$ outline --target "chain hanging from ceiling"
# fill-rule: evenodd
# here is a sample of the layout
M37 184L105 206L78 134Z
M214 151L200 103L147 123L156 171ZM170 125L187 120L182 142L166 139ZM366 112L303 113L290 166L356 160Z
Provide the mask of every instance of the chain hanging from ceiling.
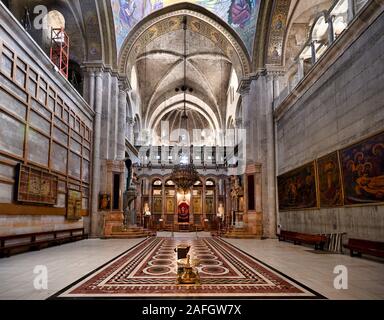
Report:
M182 190L185 192L192 187L197 180L199 180L199 175L195 167L192 162L190 157L189 162L186 163L182 161L178 164L174 166L171 177L178 189ZM186 65L187 59L186 45L187 43L186 34L187 36L187 17L184 17L183 21L184 39L184 73L182 90L184 94L184 106L182 120L182 126L186 125L185 126L186 132L188 128L187 124L188 118L186 110L186 102L187 80L186 82L187 77L186 73L187 69ZM184 157L181 153L180 158Z

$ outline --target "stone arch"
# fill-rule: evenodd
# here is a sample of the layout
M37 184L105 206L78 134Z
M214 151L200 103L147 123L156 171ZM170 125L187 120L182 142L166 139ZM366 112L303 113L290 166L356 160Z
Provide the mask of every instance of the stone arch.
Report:
M179 3L154 12L146 17L138 24L134 27L125 40L119 52L118 69L120 74L130 75L130 72L136 58L141 52L140 50L148 43L155 39L159 36L171 31L181 29L183 16L190 16L190 29L212 39L226 54L231 60L234 66L239 79L248 76L251 71L249 54L243 42L234 30L218 17L208 10L197 5L189 3Z

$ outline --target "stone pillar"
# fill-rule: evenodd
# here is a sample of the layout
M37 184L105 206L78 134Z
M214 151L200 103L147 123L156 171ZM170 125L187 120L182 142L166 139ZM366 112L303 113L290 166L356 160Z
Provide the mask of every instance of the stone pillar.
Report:
M261 199L255 199L255 203L261 203L262 207L263 236L268 237L274 237L276 232L276 204L275 200L276 192L275 146L274 131L274 120L273 116L274 108L274 99L278 97L280 93L279 82L281 73L278 69L271 71L261 71L250 79L249 92L242 93L243 103L243 119L248 120L244 125L247 131L247 140L253 142L248 144L246 158L246 165L249 166L255 165L260 172L260 178L255 186L255 190L261 190L261 193L257 193Z
M127 117L126 126L126 131L127 131L126 135L128 139L128 141L132 144L134 144L134 128L135 120L133 118L129 117Z
M355 14L355 0L348 0L348 23L352 21L355 16L356 12Z
M95 72L93 68L90 68L85 65L82 67L84 78L83 90L83 94L82 95L94 111L94 105L95 85Z
M98 200L100 185L100 146L101 124L102 100L103 93L102 90L103 80L101 71L97 71L95 75L95 103L94 107L95 111L94 127L93 138L93 156L92 179L92 185L91 208L91 236L94 237L99 235L100 227L102 227L100 224L100 218L98 212Z
M327 20L328 26L328 40L330 46L334 41L334 31L333 22L334 16L330 15Z
M315 64L317 60L316 53L315 41L311 41L310 48L311 46L311 60L313 66Z
M119 110L119 94L120 94L118 78L113 72L110 78L110 98L109 105L110 103L109 112L109 139L108 143L109 143L108 159L113 160L120 159L118 153L118 138L119 140L118 124L120 120L119 115L120 117Z
M304 59L300 58L299 57L298 64L298 70L297 77L299 83L304 77Z
M127 97L126 88L124 84L120 82L119 84L119 88L118 111L118 118L117 141L117 159L121 160L125 158L125 148L126 126L126 113Z
M266 187L263 196L263 202L266 202L266 208L263 208L263 235L269 237L275 237L276 233L276 204L275 200L276 194L276 170L275 147L274 112L274 95L279 95L280 92L276 90L275 84L279 82L279 72L272 72L267 75L266 83L265 98L266 98L265 105L266 136L266 160L264 168L264 173L262 169L262 174L266 174ZM272 95L271 94L271 89L273 90Z

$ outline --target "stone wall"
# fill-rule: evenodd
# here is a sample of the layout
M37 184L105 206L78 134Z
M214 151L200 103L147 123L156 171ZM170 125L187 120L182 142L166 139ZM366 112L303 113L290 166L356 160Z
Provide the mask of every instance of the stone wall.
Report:
M308 162L349 145L384 129L384 14L382 13L349 47L317 80L291 107L287 109L277 121L277 156L278 176ZM354 237L384 241L384 206L347 207L315 210L279 212L281 227L286 230L319 233L347 232L348 237Z
M73 222L66 220L66 196L69 188L82 192L82 215L88 215L90 192L90 180L93 120L94 113L83 98L55 68L49 59L11 14L0 5L0 169L0 234L14 234L82 227L83 219ZM37 169L54 174L58 177L58 198L56 204L52 206L29 203L16 202L15 192L17 183L15 167L19 162Z

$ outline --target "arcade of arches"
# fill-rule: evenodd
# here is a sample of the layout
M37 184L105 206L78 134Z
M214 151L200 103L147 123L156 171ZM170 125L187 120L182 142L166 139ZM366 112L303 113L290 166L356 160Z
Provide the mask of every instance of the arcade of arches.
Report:
M384 233L384 86L384 1L380 0L119 0L1 0L0 9L0 256L22 253L28 263L29 249L57 244L57 237L72 243L49 249L81 261L84 248L95 245L106 250L99 257L105 262L129 249L122 259L133 261L146 252L145 261L128 276L143 281L143 288L116 289L119 296L155 296L145 276L166 281L174 271L169 247L187 243L202 285L193 292L197 296L204 294L204 284L211 296L250 296L354 298L384 298L383 276L379 271L382 265ZM322 285L337 259L359 273L358 260L372 271L364 285L358 281L350 284L351 291L334 291L331 282ZM49 295L35 297L46 298L101 265L96 258L87 268L75 272L69 282L56 281ZM261 281L247 287L240 280L233 285L233 291L226 291L227 277L246 271ZM271 269L265 279L259 274L261 260L279 270L286 261L285 273L295 280L287 289L282 284L287 278ZM78 284L55 297L75 297L94 293L84 284ZM64 47L68 37L70 50L60 55L68 65L64 67L50 60L55 53L54 45ZM297 260L319 269L308 283L297 267ZM346 246L353 243L364 258L351 258ZM264 280L277 285L273 292L264 291L259 285ZM12 266L12 258L0 260L0 279L7 271L1 265ZM15 292L0 289L0 298L19 297ZM310 255L312 248L333 254L334 260L328 255ZM54 43L51 38L56 29L66 33ZM114 278L115 270L111 269L111 281L119 282L129 270ZM213 286L209 283L212 273L220 278ZM172 296L173 284L161 294ZM183 177L174 173L176 169L184 168ZM277 240L291 240L301 246ZM251 255L249 262L242 251ZM234 259L243 265L230 264Z

